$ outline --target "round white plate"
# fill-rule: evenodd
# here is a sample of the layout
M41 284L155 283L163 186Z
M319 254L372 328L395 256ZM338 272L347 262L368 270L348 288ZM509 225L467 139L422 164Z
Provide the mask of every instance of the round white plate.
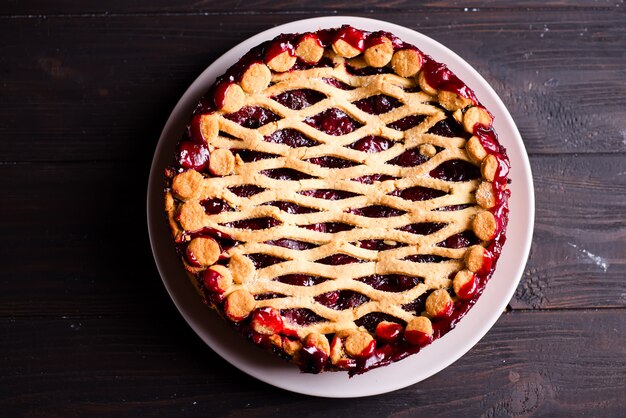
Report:
M267 30L242 42L215 61L195 80L182 97L166 123L155 152L149 179L147 209L149 234L155 262L167 290L182 315L197 334L217 353L231 364L250 375L272 385L295 392L317 396L342 398L375 395L403 388L427 378L451 364L473 347L490 329L502 313L518 285L529 253L534 223L534 195L529 161L520 135L507 109L490 85L466 62L447 48L428 37L405 27L378 20L357 17L335 16L296 21ZM304 32L340 26L345 24L370 31L383 30L393 33L405 41L415 45L436 60L444 63L475 92L479 100L495 117L494 125L501 142L507 149L511 164L511 179L510 220L507 232L507 239L496 271L479 300L454 330L416 354L396 363L350 378L346 372L330 372L317 375L300 373L296 366L285 362L243 340L212 311L203 304L190 283L174 250L163 207L164 172L191 112L199 99L215 80L251 48L282 33Z

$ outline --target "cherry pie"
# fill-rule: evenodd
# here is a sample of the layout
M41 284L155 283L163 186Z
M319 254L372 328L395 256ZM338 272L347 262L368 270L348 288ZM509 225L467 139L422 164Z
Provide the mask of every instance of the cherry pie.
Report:
M492 127L493 116L479 104L473 92L445 66L389 33L364 31L347 26L305 34L284 34L251 50L215 82L196 107L166 175L165 207L178 250L186 270L203 299L250 341L298 364L303 371L348 370L351 375L394 362L416 352L451 330L473 305L491 276L504 243L508 214L508 158Z

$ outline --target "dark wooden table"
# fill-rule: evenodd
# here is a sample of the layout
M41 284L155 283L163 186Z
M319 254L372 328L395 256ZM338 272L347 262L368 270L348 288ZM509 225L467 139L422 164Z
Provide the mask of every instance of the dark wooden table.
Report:
M4 183L0 211L3 233L0 256L0 415L32 417L115 416L294 416L499 416L522 415L557 416L624 416L626 405L626 62L626 5L621 1L535 1L414 4L409 1L361 2L263 1L240 2L176 1L8 1L0 4L0 177ZM318 399L282 391L251 378L223 361L194 334L169 299L153 262L147 235L145 199L150 161L162 127L182 92L209 63L234 45L264 29L301 18L333 14L361 15L394 22L417 30L445 44L472 64L493 86L513 114L530 155L536 189L537 220L530 260L509 309L480 343L453 365L427 380L393 393L356 400Z

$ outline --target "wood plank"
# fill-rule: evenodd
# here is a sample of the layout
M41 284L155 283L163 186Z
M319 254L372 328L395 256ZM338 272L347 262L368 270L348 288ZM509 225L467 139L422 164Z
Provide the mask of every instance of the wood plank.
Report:
M2 18L0 33L3 43L0 59L0 138L0 161L132 160L152 149L171 110L188 85L213 60L229 48L256 33L282 22L313 16L313 14L256 14L252 20L247 14L224 15L129 15L32 18ZM530 154L626 152L626 106L625 63L626 37L625 14L617 9L524 9L515 13L495 8L476 13L436 9L429 13L378 13L375 17L419 30L455 50L486 77L509 108L520 129Z
M168 299L155 268L146 233L145 191L150 155L144 154L136 164L116 163L41 163L0 165L0 176L6 184L0 215L6 221L0 246L0 264L4 267L0 285L0 316L59 315L114 315L132 313L162 305ZM532 158L537 198L537 217L533 246L525 274L511 305L514 309L528 309L626 307L626 161L622 155L579 155L575 156L537 156Z
M521 415L614 417L621 415L626 405L626 333L625 310L568 312L516 312L503 315L491 331L467 354L451 366L425 381L389 394L354 400L319 399L286 392L257 381L227 364L202 343L182 320L172 315L155 320L147 310L143 315L118 318L81 318L0 320L0 331L5 338L0 340L0 408L6 416L155 416L189 414L196 416L290 416L305 412L307 416L325 416L329 413L344 416L517 416Z
M288 1L255 0L243 2L217 2L206 0L184 0L173 3L166 0L153 0L149 2L113 0L104 3L75 2L68 0L59 0L52 2L41 0L20 1L16 0L7 0L0 7L0 15L13 15L87 14L152 13L228 13L237 12L241 13L262 12L317 12L325 10L329 12L339 11L343 12L368 10L372 11L423 12L440 9L459 11L478 12L493 8L499 9L554 8L570 9L577 8L589 8L593 10L600 8L619 8L621 2L612 0L587 0L574 3L563 0L517 0L504 3L496 0L464 2L460 5L458 3L442 1L417 2L406 0L397 0L382 2L374 0L362 0L357 4L332 0L310 2L302 0Z

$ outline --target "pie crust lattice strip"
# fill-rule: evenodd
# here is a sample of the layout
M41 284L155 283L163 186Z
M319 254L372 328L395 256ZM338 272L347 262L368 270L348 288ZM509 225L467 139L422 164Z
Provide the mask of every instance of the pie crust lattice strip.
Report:
M200 295L249 340L299 364L303 371L342 370L359 373L405 358L449 331L475 302L493 271L504 240L508 213L508 159L492 128L493 116L479 104L471 90L441 64L387 32L368 33L346 26L312 33L283 35L250 51L223 76L219 78L199 104L178 146L174 163L167 171L166 210L182 261Z

